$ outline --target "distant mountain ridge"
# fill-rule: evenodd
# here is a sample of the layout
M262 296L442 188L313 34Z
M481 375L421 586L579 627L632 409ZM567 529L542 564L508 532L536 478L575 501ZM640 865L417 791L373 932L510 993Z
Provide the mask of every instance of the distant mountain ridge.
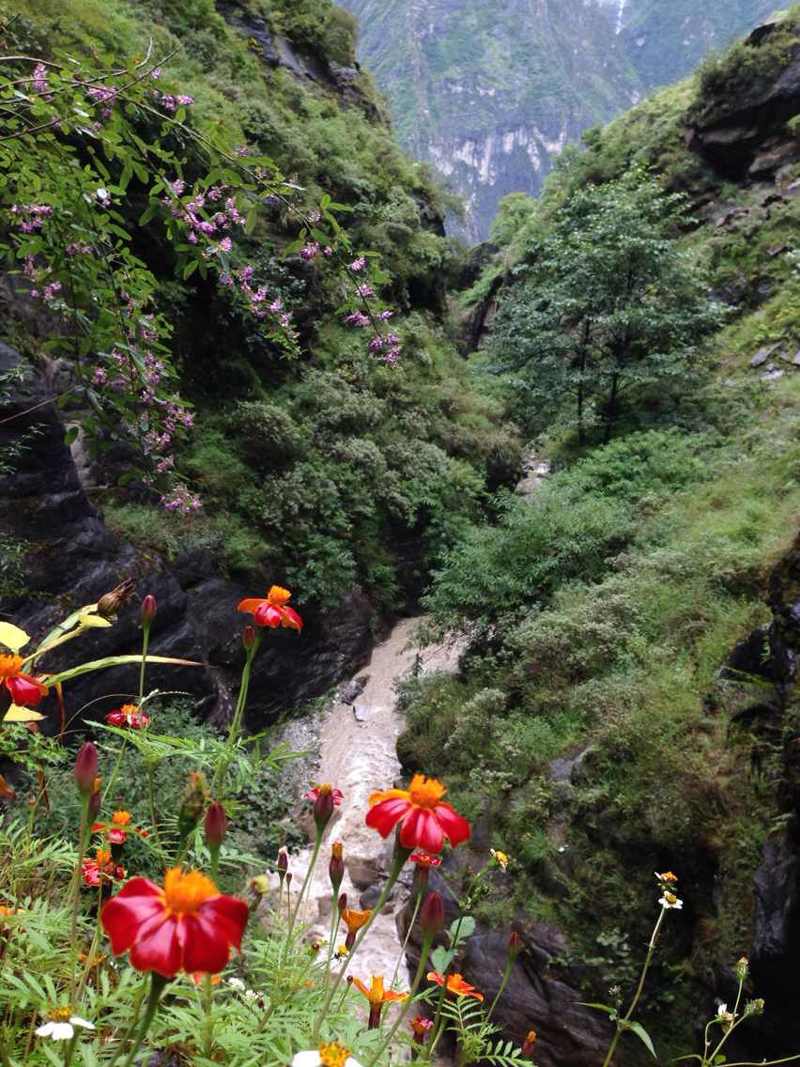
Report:
M776 5L770 0L651 0L340 0L361 22L359 54L389 98L399 138L415 158L429 161L467 203L467 220L453 228L472 243L486 238L500 198L515 190L537 195L556 156L585 130L624 111L655 86L677 80L693 69L710 48L720 47L760 22Z

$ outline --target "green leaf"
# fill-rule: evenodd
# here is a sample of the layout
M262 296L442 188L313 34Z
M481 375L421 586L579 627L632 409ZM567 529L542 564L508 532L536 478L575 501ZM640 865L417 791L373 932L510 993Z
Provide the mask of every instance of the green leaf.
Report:
M186 280L198 269L199 264L197 260L191 260L184 266L183 273L183 279Z
M247 215L244 229L245 233L250 234L253 230L257 221L258 215L258 211L257 206L253 205L250 209Z
M439 946L431 953L430 960L433 969L441 974L444 973L454 957L454 952L449 951L442 946Z
M76 439L78 435L79 431L79 426L72 426L66 433L64 437L64 444L68 446L72 444Z
M616 1017L617 1013L617 1009L601 1003L591 1002L578 1002L579 1005L588 1007L605 1012L612 1018Z
M657 1056L651 1038L641 1023L632 1021L627 1023L627 1028L636 1034L644 1044L653 1057L657 1060Z

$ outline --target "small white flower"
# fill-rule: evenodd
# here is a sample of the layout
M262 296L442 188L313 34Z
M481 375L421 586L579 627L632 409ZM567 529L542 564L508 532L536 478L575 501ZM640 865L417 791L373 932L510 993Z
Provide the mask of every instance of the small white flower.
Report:
M246 990L246 984L242 980L237 977L232 977L228 979L228 984L232 987L238 991L243 992Z
M340 1059L348 1050L334 1044L317 1049L298 1052L293 1058L291 1067L332 1067L334 1061ZM344 1062L343 1067L362 1067L358 1060L348 1055Z
M730 1025L734 1023L735 1019L735 1013L727 1010L727 1003L721 1003L717 1010L717 1019L724 1024Z
M71 1015L66 1018L61 1018L62 1012L55 1011L52 1015L56 1016L36 1029L35 1033L42 1037L49 1037L54 1040L71 1040L74 1036L76 1027L92 1030L96 1029L94 1024L80 1017Z
M673 894L667 891L661 897L658 902L664 909L681 909L683 902Z

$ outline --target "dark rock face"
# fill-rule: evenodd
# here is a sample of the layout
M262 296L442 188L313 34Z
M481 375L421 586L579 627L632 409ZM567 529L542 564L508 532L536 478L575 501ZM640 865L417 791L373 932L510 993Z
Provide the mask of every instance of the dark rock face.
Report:
M534 1057L539 1067L596 1067L602 1061L614 1032L604 1016L581 1005L582 996L576 987L582 976L577 965L569 969L566 981L549 970L554 957L566 957L568 950L566 939L558 928L542 922L523 920L516 925L524 945L513 966L507 985L493 1013L493 1021L502 1027L503 1037L522 1045L528 1032L534 1028L538 1036ZM491 1004L500 987L507 959L508 932L488 932L478 927L477 932L466 942L457 968L466 980L484 994L486 1004ZM445 921L448 926L459 917L460 911L437 871L431 871L429 885L441 895L445 905ZM422 938L418 923L412 932L408 950L409 962L413 970L419 962ZM406 934L412 911L410 902L398 915L397 924L401 939ZM457 867L461 859L456 852L446 860L448 867Z
M796 157L796 144L784 126L800 109L800 44L794 50L791 60L769 86L756 88L734 99L710 121L694 126L688 145L703 156L719 174L734 179L771 177L789 160ZM775 26L759 27L748 40L750 47L757 48L768 42Z
M202 716L222 725L229 720L234 704L243 658L240 635L244 618L234 610L239 598L259 593L259 587L234 583L216 574L212 559L178 560L174 569L154 554L140 553L111 534L81 486L71 452L64 442L64 426L50 403L29 411L49 396L41 379L35 376L18 388L13 403L0 411L0 418L16 417L0 424L0 449L6 449L34 426L37 434L16 462L14 472L0 479L0 494L6 504L0 516L0 532L27 543L23 594L12 595L0 589L0 616L13 619L37 640L76 607L94 602L128 577L136 581L137 594L111 628L94 630L42 660L42 668L50 672L110 655L139 653L141 645L139 601L146 592L154 595L159 608L151 632L150 653L199 661L203 666L155 666L148 668L148 688L189 693ZM252 673L248 716L253 726L264 726L285 710L321 695L341 678L356 671L366 661L372 641L372 607L365 598L355 593L332 614L304 611L306 626L302 634L283 630L268 632ZM137 676L133 667L92 672L64 685L68 716L97 719L129 698ZM0 343L0 374L20 364L16 351ZM41 710L56 706L51 697Z

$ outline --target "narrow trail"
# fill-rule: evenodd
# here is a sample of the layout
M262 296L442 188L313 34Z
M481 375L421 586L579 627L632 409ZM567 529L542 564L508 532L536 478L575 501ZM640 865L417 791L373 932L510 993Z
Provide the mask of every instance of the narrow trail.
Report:
M402 773L396 754L396 741L404 726L404 718L398 710L394 683L415 668L421 673L456 670L462 647L457 641L421 649L408 646L420 618L398 621L384 642L375 646L369 663L356 677L367 682L352 704L336 701L327 713L321 725L318 782L329 782L343 792L344 798L327 829L310 890L301 910L300 921L310 925L309 937L327 943L334 900L327 872L331 842L343 841L346 872L340 892L347 893L349 906L359 908L361 895L372 886L382 884L391 860L391 845L364 824L369 796L373 791L393 787ZM401 888L374 923L353 964L352 973L367 980L372 974L391 978L401 949L396 928L396 909L404 903L405 893ZM310 860L310 847L291 859L292 889L299 891ZM399 972L399 983L407 988L407 974L404 960Z

